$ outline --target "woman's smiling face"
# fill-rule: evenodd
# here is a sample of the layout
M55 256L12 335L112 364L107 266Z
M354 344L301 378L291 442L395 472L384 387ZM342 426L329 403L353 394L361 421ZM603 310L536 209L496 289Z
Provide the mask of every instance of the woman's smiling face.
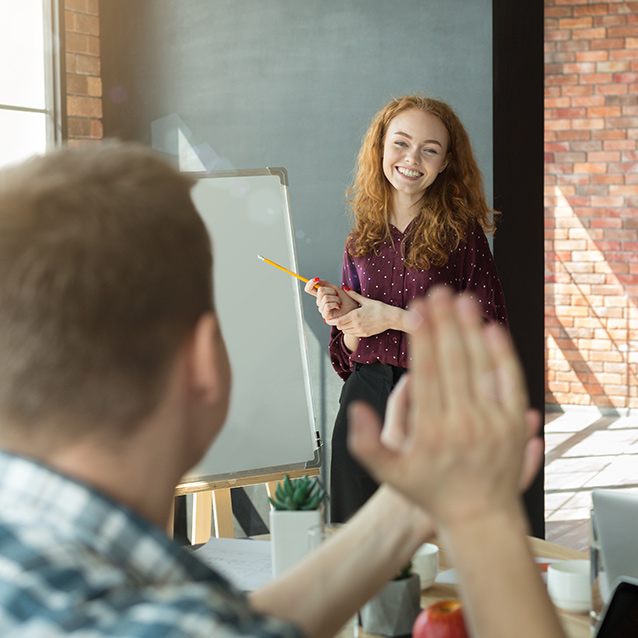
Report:
M448 155L449 136L446 128L439 118L431 113L412 108L401 112L390 121L385 136L383 154L383 169L385 176L393 188L394 197L407 197L412 204L421 200L426 190L435 180L439 173L445 169L449 160Z

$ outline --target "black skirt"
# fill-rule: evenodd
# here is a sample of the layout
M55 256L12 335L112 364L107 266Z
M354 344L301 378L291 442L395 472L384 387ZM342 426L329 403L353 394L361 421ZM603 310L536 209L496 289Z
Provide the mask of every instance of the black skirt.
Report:
M335 422L332 438L332 446L330 476L330 518L332 522L344 522L354 514L370 497L377 490L378 484L368 473L350 454L347 448L347 433L348 429L347 412L350 402L361 400L366 402L377 411L381 419L384 419L388 397L401 376L406 372L405 368L384 364L378 362L371 364L354 364L354 370L344 384L340 398L340 406Z

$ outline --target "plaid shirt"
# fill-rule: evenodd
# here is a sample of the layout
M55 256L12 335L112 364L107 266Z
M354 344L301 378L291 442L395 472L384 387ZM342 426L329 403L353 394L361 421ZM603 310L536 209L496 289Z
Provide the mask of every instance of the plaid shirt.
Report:
M286 623L250 611L245 595L234 588L224 579L171 541L164 533L123 506L85 485L27 459L0 452L0 636L27 638L73 637L92 638L234 637L299 638L298 630Z

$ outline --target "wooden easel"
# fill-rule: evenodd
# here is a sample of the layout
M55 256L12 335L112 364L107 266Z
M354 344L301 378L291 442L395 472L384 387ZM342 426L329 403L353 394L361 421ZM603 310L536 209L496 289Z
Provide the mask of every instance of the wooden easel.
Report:
M187 482L177 485L175 489L175 496L180 496L188 494L193 494L193 506L190 539L193 544L206 543L210 538L213 519L215 524L215 536L219 538L234 538L233 516L230 490L235 487L265 484L268 495L272 497L277 484L287 473L291 478L299 478L304 475L313 476L319 476L319 468L306 469L294 470L228 480ZM173 515L171 515L168 526L169 534L172 535Z

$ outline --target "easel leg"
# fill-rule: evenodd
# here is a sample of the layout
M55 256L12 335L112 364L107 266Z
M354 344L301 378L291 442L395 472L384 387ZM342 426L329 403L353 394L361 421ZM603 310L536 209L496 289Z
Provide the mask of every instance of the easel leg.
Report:
M215 535L219 538L234 538L235 534L234 531L232 507L231 494L230 488L218 489L212 492L213 502L213 509L215 525Z
M193 545L207 542L211 536L212 514L212 491L194 492L193 494L191 532L191 542Z

